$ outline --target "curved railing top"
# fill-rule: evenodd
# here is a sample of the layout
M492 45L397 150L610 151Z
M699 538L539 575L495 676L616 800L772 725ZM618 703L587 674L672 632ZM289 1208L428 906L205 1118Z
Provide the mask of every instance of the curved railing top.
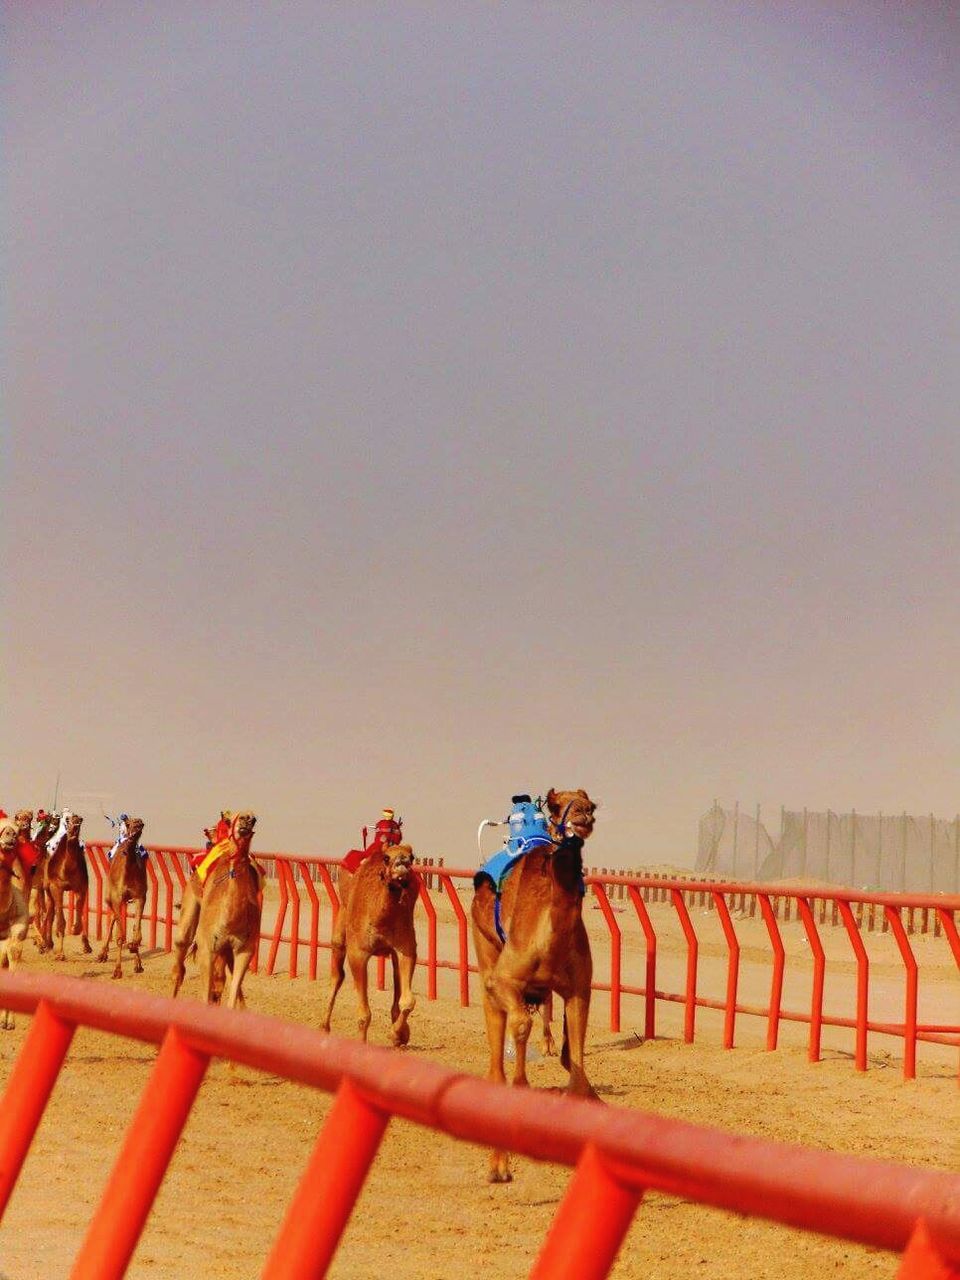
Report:
M765 882L716 880L702 877L639 874L635 875L610 873L587 874L587 884L620 885L642 889L675 889L685 892L709 892L725 894L756 894L774 898L802 898L813 901L852 902L904 908L936 907L947 911L960 912L960 894L946 894L931 892L927 894L883 892L845 888L838 886L788 885ZM255 856L261 859L287 862L310 866L337 866L341 859L312 854L297 854L288 852L254 850ZM456 879L471 879L476 872L477 867L469 868L418 864L418 869L435 876L446 875ZM148 850L188 856L198 854L198 848L157 843L145 846ZM108 846L108 841L90 840L88 844L99 848Z
M113 988L107 994L98 985L76 979L16 973L0 975L0 1006L31 1014L41 1004L62 1021L159 1044L171 1030L191 1048L331 1092L348 1080L372 1102L389 1112L481 1145L497 1144L535 1158L575 1165L587 1145L596 1148L627 1185L655 1188L719 1207L890 1249L902 1251L922 1218L940 1252L960 1264L960 1176L830 1153L713 1130L652 1114L526 1090L509 1089L417 1058L339 1038L269 1017Z

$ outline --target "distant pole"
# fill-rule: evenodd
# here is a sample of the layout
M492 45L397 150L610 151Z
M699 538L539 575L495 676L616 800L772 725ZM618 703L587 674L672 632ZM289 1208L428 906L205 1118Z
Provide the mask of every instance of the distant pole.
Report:
M953 893L960 892L960 815L957 815L955 822L955 840L954 863L954 872Z
M883 820L883 816L882 811L878 811L878 818L877 857L875 887L882 889L883 886L881 878L882 856Z
M856 887L856 867L855 863L856 855L856 834L857 818L856 811L854 808L851 815L852 819L851 826L851 872L850 887Z
M58 770L56 778L55 788L52 811L56 813L58 800L61 774Z
M737 867L738 845L739 809L739 801L737 800L734 807L733 849L732 852L732 867L731 878L736 879Z
M929 883L930 892L934 892L935 878L935 819L932 813L930 815L930 838Z
M761 815L761 806L757 803L755 818L755 839L754 862L753 878L756 882L759 873L760 857L760 837Z
M830 882L830 854L831 832L831 812L828 807L826 814L826 830L824 880Z
M907 837L908 821L906 812L903 811L901 821L901 861L900 892L906 892L907 870Z
M806 876L808 849L808 810L805 805L803 812L803 820L800 877Z

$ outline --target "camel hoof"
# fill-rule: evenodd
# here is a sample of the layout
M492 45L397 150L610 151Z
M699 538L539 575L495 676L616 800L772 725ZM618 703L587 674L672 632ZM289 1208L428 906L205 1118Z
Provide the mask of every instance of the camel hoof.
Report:
M122 968L118 965L114 970L111 975L112 979L118 979L122 978Z
M85 939L83 939L82 944L82 949L85 954L91 954L93 949L90 943Z
M144 967L137 956L136 962L134 966L134 972L139 974L144 972Z
M410 1037L410 1029L408 1024L392 1032L392 1040L394 1047L404 1047L409 1043Z
M105 963L108 959L108 951L101 951L97 956L97 963Z
M67 957L63 954L57 954L52 958L58 962L65 962Z
M509 1170L491 1169L488 1175L488 1183L497 1185L509 1183L513 1181L513 1175Z

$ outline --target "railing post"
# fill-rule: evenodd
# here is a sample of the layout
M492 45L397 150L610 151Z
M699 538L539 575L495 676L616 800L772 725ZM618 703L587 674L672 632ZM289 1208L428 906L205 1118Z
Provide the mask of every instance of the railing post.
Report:
M857 962L857 995L855 1064L858 1071L867 1071L867 1036L869 963L867 954L849 903L841 900L838 905Z
M676 889L670 889L671 896L683 930L687 944L687 959L684 1003L685 1007L684 1022L684 1039L686 1043L692 1043L694 1039L697 996L698 939L684 902L682 893Z
M439 876L455 914L458 931L458 969L460 1005L466 1008L469 1004L469 958L466 916L458 894L450 876L444 873Z
M601 882L595 880L592 885L610 934L611 952L610 985L610 1028L612 1032L619 1032L621 1027L621 972L622 934L607 895L606 886Z
M390 1115L366 1101L349 1079L345 1079L338 1090L333 1105L319 1136L306 1170L290 1204L281 1229L262 1274L264 1280L314 1280L325 1275L380 1144Z
M595 1147L589 1143L584 1149L541 1251L530 1274L530 1280L601 1280L608 1275L643 1193L619 1182L612 1176Z
M209 1058L186 1044L175 1029L168 1030L154 1068L144 1090L103 1195L70 1274L72 1280L117 1280L124 1275L205 1073Z
M437 916L436 909L430 897L423 877L420 877L419 892L418 896L427 917L427 938L428 948L426 965L427 969L427 998L432 1001L437 999Z
M644 899L637 888L632 885L627 888L629 896L634 906L644 934L646 959L644 991L645 1009L645 1021L644 1038L650 1040L655 1039L656 995L656 953L657 943L656 934L649 916Z
M14 1065L0 1104L0 1217L2 1217L71 1042L76 1027L54 1013L47 1002L41 1001L37 1007L30 1030Z

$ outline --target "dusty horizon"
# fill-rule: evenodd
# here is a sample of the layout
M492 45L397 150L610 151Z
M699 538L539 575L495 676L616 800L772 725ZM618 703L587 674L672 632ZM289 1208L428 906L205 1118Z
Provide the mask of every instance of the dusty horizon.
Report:
M960 18L941 4L920 4L903 17L855 4L839 15L811 2L780 16L765 6L507 9L316 11L310 6L143 10L110 2L95 12L23 5L7 12L8 309L2 806L49 804L54 786L145 817L147 840L193 843L221 807L256 809L259 847L340 853L389 804L420 854L469 864L480 818L503 816L512 792L582 785L601 802L589 860L600 865L693 864L698 818L711 804L954 815L960 807L956 476L960 459L960 256L957 233Z

